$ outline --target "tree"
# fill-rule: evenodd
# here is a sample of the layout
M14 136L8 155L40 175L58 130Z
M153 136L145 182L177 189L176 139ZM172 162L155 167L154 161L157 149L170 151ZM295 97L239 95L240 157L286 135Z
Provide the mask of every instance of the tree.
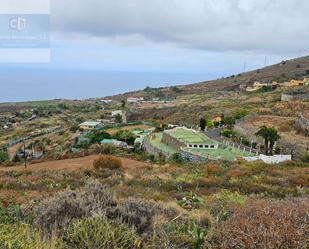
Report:
M91 144L99 143L100 144L103 139L111 139L111 135L108 133L102 130L96 130L92 132L87 136L90 140Z
M260 137L264 139L264 146L265 154L268 155L273 155L274 145L277 141L281 138L278 132L275 128L271 127L268 127L264 125L259 128L259 130L254 134L258 137Z
M264 150L266 155L268 155L268 150L269 152L268 147L269 143L268 132L268 127L264 125L265 126L261 126L257 132L255 134L256 136L264 139Z
M232 128L235 123L235 119L233 117L229 116L225 117L224 117L222 121L222 123L226 125L230 128Z
M126 142L132 144L134 143L135 137L133 133L131 131L127 130L119 130L114 136L115 139Z
M205 131L206 125L207 123L205 119L203 118L201 118L200 121L200 129L203 131Z
M124 108L125 108L126 104L126 103L123 99L121 102L121 107Z
M116 124L117 123L122 123L123 121L122 116L119 114L118 113L115 117Z
M277 141L281 138L276 129L272 127L273 128L269 128L268 133L269 131L269 151L270 155L273 155L274 145Z

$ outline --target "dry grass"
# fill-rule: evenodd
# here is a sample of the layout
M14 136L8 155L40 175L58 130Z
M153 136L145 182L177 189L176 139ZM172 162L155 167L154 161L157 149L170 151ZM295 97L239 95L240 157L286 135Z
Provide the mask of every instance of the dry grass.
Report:
M237 208L233 216L222 225L221 230L221 248L224 249L232 248L247 249L275 249L279 248L286 249L301 249L308 248L309 244L309 214L308 216L309 204L308 199L287 201L261 200L248 202L245 206Z

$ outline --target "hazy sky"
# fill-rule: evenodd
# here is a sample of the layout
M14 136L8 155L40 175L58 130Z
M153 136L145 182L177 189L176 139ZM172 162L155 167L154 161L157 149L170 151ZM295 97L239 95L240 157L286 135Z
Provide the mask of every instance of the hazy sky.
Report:
M309 0L303 0L111 0L51 0L51 45L52 51L51 64L0 64L0 72L6 72L5 77L0 73L0 83L2 87L0 94L0 101L61 97L76 98L107 95L148 85L161 85L194 82L224 76L243 71L245 61L247 70L264 66L266 55L268 65L285 59L309 54ZM43 90L32 94L13 96L12 85L20 87L24 84L46 85L46 89L51 89L55 79L62 84L67 84L63 89L70 89L57 94ZM83 87L92 89L95 81L95 90L83 94ZM77 74L80 76L69 82L65 79ZM116 76L118 71L120 76L110 77L110 73ZM11 86L6 88L5 85L11 82ZM75 84L80 89L71 88ZM46 78L39 77L41 72ZM35 0L31 0L36 7ZM137 80L139 72L141 77Z

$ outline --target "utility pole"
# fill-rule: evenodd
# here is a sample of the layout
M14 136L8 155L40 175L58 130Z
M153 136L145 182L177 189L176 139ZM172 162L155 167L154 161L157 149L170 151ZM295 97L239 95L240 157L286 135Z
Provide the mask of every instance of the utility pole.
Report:
M264 64L265 68L267 64L267 56L265 56Z
M246 71L246 61L244 64L244 74Z

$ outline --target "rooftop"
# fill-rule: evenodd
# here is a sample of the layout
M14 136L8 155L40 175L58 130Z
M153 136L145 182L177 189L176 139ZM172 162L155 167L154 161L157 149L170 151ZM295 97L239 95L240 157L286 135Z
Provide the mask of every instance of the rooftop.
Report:
M101 122L89 121L88 121L81 123L80 126L84 126L95 127L101 124Z
M181 127L176 128L171 130L165 130L166 133L182 142L186 143L186 144L190 143L195 144L217 144L218 142L212 139L211 139L204 134L193 130Z

